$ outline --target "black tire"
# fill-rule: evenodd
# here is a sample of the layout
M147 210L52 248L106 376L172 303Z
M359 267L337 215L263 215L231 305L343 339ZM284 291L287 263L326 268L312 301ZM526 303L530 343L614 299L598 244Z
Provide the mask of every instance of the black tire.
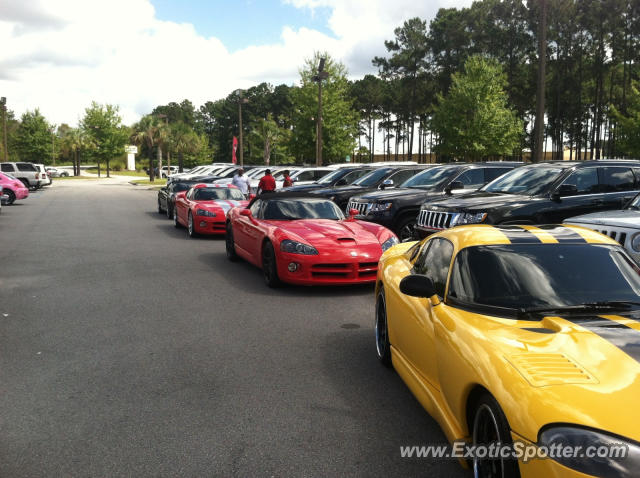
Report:
M171 204L167 199L166 215L168 219L172 219L172 209Z
M181 225L178 221L177 215L177 211L174 207L173 212L173 217L174 227L176 228L180 228L181 226Z
M472 445L489 445L495 442L499 442L504 445L512 445L512 441L508 422L499 404L490 393L483 393L477 400L471 424ZM472 464L474 478L521 478L517 459L494 459L488 458L482 459L474 458Z
M15 193L11 190L7 190L2 192L8 196L7 205L11 205L15 202L16 198L16 197Z
M161 206L161 204L159 200L158 201L158 212L159 214L163 214L164 212Z
M277 273L277 265L275 251L271 242L266 242L263 247L262 256L262 264L263 274L266 285L272 288L280 287L281 283Z
M187 228L189 237L193 238L194 237L198 236L198 233L195 231L195 227L192 213L189 210L188 215Z
M376 352L379 360L385 367L391 367L391 354L387 319L386 300L384 289L381 285L376 301L375 320L374 328L376 344Z
M227 222L226 228L225 245L227 258L232 262L236 262L239 258L237 254L235 249L235 245L231 223L232 222Z
M415 230L416 221L416 217L412 216L406 216L400 219L396 228L396 233L400 242L406 242L413 241L418 239Z

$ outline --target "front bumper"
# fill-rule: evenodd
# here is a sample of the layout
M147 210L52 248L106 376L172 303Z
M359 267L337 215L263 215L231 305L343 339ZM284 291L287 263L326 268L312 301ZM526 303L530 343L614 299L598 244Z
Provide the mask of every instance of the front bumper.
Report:
M19 187L15 189L14 188L14 192L17 200L24 199L28 197L29 195L29 189L24 187Z
M213 217L198 216L194 216L193 220L194 226L194 231L199 234L206 235L222 235L226 234L226 220L224 216L212 218Z
M315 255L306 255L286 253L281 251L277 251L277 265L279 278L284 282L302 285L341 285L375 283L378 269L378 262L382 253L381 248L376 251L351 250ZM296 264L296 271L289 271L289 264Z

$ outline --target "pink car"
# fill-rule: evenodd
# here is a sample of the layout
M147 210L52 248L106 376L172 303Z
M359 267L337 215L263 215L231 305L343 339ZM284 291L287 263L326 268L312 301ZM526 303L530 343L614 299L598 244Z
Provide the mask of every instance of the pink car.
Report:
M19 200L28 197L29 193L29 189L19 180L12 176L6 173L0 173L0 186L2 186L2 194L8 196L7 204L11 205L15 200Z

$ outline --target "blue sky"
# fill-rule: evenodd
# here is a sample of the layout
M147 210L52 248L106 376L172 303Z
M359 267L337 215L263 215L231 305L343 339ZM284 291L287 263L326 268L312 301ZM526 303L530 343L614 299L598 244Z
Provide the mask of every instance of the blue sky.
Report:
M185 22L193 24L199 34L206 37L214 36L220 39L231 52L256 44L272 44L279 41L283 26L289 26L295 29L306 27L333 36L327 25L328 19L331 12L328 8L316 8L313 12L307 8L297 8L280 0L243 0L239 1L219 0L152 0L157 19L178 22Z

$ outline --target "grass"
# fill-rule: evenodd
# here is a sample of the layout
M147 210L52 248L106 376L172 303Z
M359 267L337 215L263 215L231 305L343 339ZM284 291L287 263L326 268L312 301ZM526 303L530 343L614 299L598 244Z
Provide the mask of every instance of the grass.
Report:
M140 179L142 180L135 180L131 181L131 184L140 185L153 185L162 186L166 185L166 179L155 179L153 183L148 180L148 179L144 180Z
M55 182L61 180L76 180L80 179L85 180L97 180L102 178L93 177L81 176L68 176L66 177L59 177L53 178L54 183Z
M126 170L122 171L117 171L111 170L109 175L116 176L129 176L144 177L148 177L148 175L142 171L130 171ZM97 168L96 168L86 170L88 173L97 174L98 172ZM106 177L106 169L101 169L101 175Z

